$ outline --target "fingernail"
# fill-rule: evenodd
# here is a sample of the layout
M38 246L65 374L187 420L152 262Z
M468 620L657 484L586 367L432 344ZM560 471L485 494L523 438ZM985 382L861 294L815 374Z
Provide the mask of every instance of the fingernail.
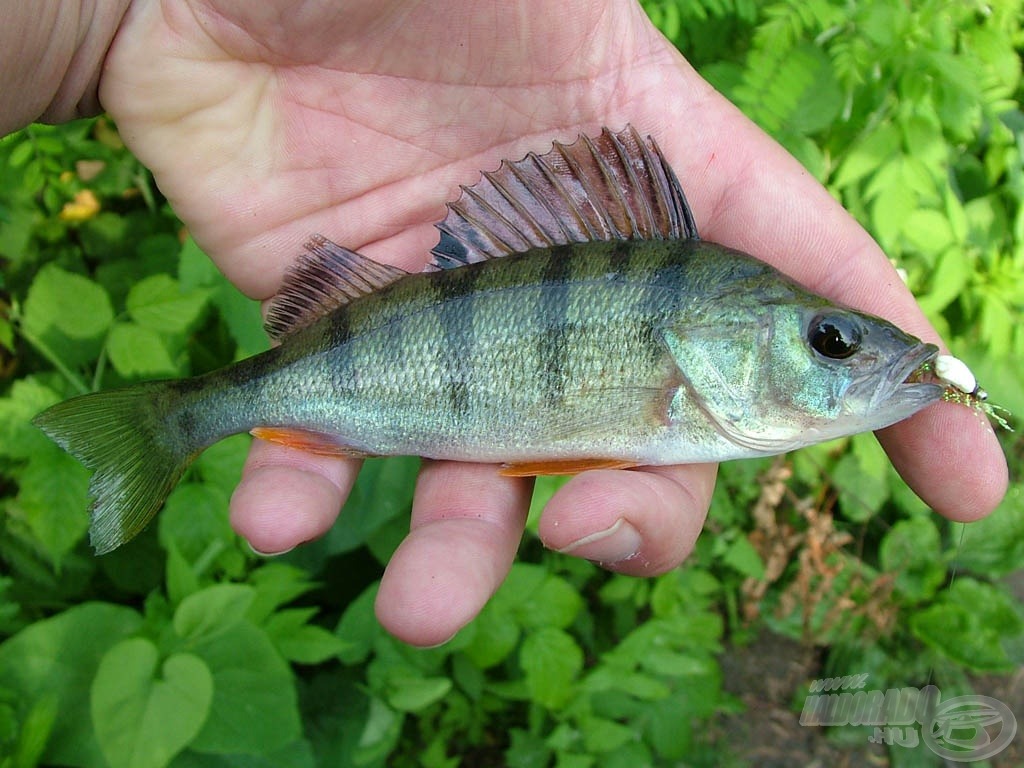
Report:
M247 543L251 551L258 556L267 558L280 556L286 554L296 548L293 546L277 552L265 552L259 550L249 542Z
M439 642L428 645L417 646L423 650L430 650L438 648L450 642L455 638L459 631L456 632L450 635L450 636Z
M619 518L613 525L606 529L585 536L556 551L565 554L573 554L601 564L611 564L632 558L639 552L642 542L639 532L624 518Z

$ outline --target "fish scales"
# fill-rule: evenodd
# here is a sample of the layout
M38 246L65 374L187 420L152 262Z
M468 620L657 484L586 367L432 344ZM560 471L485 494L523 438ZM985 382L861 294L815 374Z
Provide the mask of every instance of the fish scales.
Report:
M919 372L938 352L887 322L816 297L768 265L746 254L700 240L682 189L654 142L628 128L503 165L449 206L430 271L410 275L314 235L269 307L266 328L281 346L203 376L86 395L51 407L34 422L93 470L91 541L100 554L118 546L144 528L198 452L225 436L244 431L303 450L347 456L413 454L433 458L502 463L509 474L579 471L592 466L627 466L720 460L774 454L830 438L886 426L939 399L944 389Z
M368 453L412 452L430 456L493 451L536 457L553 426L566 424L561 444L549 449L556 457L595 439L595 434L577 435L576 424L599 427L608 404L605 390L650 390L651 402L636 404L637 418L645 417L670 374L671 362L664 347L655 343L651 327L670 310L672 292L656 282L655 274L668 252L645 243L598 244L480 264L466 274L428 273L368 302L345 308L332 321L347 325L348 340L332 349L329 357L314 355L261 374L266 389L255 419L261 423L280 423L344 435L350 446ZM633 270L610 271L610 262L627 251L649 250ZM289 387L307 393L310 409L297 420ZM454 408L452 390L460 391ZM332 336L313 329L322 339Z

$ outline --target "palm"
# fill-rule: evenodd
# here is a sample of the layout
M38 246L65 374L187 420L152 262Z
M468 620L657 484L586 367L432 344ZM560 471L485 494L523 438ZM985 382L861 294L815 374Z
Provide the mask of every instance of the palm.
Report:
M589 0L475 4L445 2L247 3L238 0L134 5L109 55L100 94L131 147L146 164L193 234L233 281L255 298L270 297L306 236L317 231L380 260L416 269L425 261L444 202L500 159L546 148L551 140L628 122L656 137L683 181L704 236L756 253L825 295L885 316L919 335L935 337L877 247L791 160L706 86L649 25L638 6ZM390 629L415 642L438 642L471 616L503 577L518 541L529 487L483 466L429 464L418 486L411 536L388 568L379 608ZM696 538L713 484L713 467L684 467L635 472L591 472L574 479L550 504L540 531L557 548L625 519L640 531L637 556L615 566L632 573L651 573L677 563ZM329 525L355 474L355 466L260 444L232 505L236 525L259 549L282 549L317 534ZM989 432L978 429L964 411L934 409L890 431L888 443L895 462L923 496L952 516L974 518L993 506L1005 481L1005 467ZM599 560L612 549L611 538L581 546L580 554ZM955 483L946 479L966 456L977 471ZM925 438L938 429L965 438ZM285 505L305 512L283 515Z
M511 3L481 13L488 19L450 18L425 5L377 13L378 3L346 4L342 13L326 2L318 18L311 9L268 19L266 4L196 3L192 13L168 3L166 20L147 29L145 36L121 33L104 79L104 102L198 240L242 288L261 299L276 291L283 267L294 258L297 244L315 230L383 259L422 263L433 235L429 224L442 217L445 199L504 157L542 146L554 135L572 139L579 130L629 119L644 126L643 110L626 107L631 98L611 77L640 52L621 51L610 61L602 54L600 35L593 32L602 14L598 4L587 13L559 14L558 31L529 47L512 35L488 34L489 45L467 44L474 23L495 31L515 28ZM581 81L603 81L602 99L580 98ZM594 62L565 61L588 36ZM176 45L173 67L160 54ZM239 14L259 13L259 19L237 21ZM622 17L642 21L628 5ZM502 55L516 65L501 67Z

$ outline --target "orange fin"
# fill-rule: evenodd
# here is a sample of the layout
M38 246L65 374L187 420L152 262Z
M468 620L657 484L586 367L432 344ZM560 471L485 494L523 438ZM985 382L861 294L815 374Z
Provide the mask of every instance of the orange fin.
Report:
M324 455L332 455L353 458L364 458L370 455L339 443L334 436L300 428L278 427L256 427L249 431L253 436L260 439L313 453Z
M532 462L519 462L502 465L499 474L511 477L529 477L543 475L566 475L575 474L594 469L626 469L638 466L637 462L614 459L607 459L595 458L591 459L552 460Z

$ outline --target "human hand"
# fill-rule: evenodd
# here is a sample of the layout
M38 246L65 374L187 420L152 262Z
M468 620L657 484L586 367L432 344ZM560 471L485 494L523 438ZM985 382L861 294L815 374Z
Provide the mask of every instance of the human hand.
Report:
M656 138L686 191L703 237L758 255L821 295L882 316L930 342L938 339L885 257L869 237L798 164L697 76L632 3L539 0L471 5L450 2L246 3L241 0L133 4L106 60L99 93L131 149L152 169L158 183L199 243L247 294L262 299L272 296L306 236L317 231L374 259L415 270L425 263L447 200L500 161L610 126L616 130L628 122ZM378 618L392 633L416 645L441 643L476 614L507 573L521 536L530 494L529 481L499 476L494 466L427 461L417 484L410 534L389 563L378 597ZM598 561L617 571L647 576L676 566L692 548L710 503L715 467L691 466L585 472L569 481L548 504L539 527L545 545ZM878 435L900 473L927 503L953 519L972 520L992 510L1006 490L1006 466L996 440L969 410L941 403ZM358 472L358 464L256 441L232 504L233 525L258 551L279 552L320 535L331 525Z

